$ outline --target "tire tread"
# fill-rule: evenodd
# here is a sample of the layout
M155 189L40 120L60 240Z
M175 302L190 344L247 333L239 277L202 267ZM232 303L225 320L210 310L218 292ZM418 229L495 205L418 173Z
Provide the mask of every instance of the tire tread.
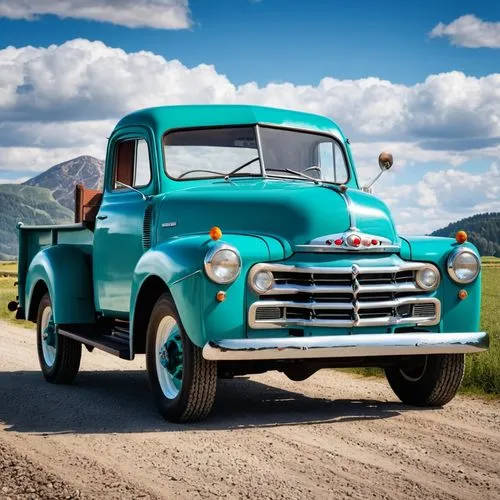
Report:
M148 328L146 358L150 380L156 404L161 414L167 419L174 422L194 422L204 419L209 415L215 401L217 386L217 362L205 360L202 355L202 349L191 342L184 329L172 298L168 292L159 297L153 310ZM173 316L181 327L184 349L185 362L181 392L174 400L168 400L164 395L159 385L156 370L155 352L156 330L160 318L167 314Z
M402 376L399 366L389 367L385 369L386 376L389 383L394 392L403 403L423 407L443 406L448 403L454 398L460 387L465 373L465 354L439 354L437 355L429 355L426 371L420 380L416 381L409 381Z
M47 292L40 301L37 316L37 346L40 364L44 378L49 382L55 384L69 384L74 380L79 370L81 359L81 343L58 334L56 358L53 367L48 367L45 363L42 351L40 333L40 323L43 311L48 305L52 306L50 297Z

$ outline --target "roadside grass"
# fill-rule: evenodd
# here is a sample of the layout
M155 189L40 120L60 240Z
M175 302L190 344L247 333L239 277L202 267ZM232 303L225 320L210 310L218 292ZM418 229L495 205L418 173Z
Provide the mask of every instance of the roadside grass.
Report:
M5 262L0 262L0 277L17 277L17 262L7 261L3 261Z
M485 394L494 397L500 396L500 315L498 309L500 305L500 259L495 257L483 257L482 298L481 330L489 332L490 338L490 349L486 352L467 356L466 370L461 392L473 394ZM33 322L15 320L14 315L6 309L9 301L14 300L17 294L17 289L14 285L17 279L17 262L0 262L0 319L12 322L19 326L23 326L27 328L33 328ZM378 368L357 368L345 370L367 376L383 376L383 371Z
M499 266L500 268L500 258L492 256L486 256L488 257L483 257L481 258L483 267L495 267Z
M475 355L467 357L466 371L462 388L466 392L482 392L493 394L500 395L500 312L498 308L500 305L500 266L496 266L492 267L484 266L482 276L482 299L481 322L481 330L488 332L490 336L490 347L488 351Z
M6 271L2 270L2 266L0 265L0 320L6 320L15 324L18 326L22 326L26 328L33 328L33 323L28 321L23 321L15 320L15 313L8 311L7 306L8 303L16 298L17 294L17 286L13 286L17 280L17 270L12 271L12 269L8 271L15 273L12 275L4 276ZM14 262L14 266L17 267L17 266Z

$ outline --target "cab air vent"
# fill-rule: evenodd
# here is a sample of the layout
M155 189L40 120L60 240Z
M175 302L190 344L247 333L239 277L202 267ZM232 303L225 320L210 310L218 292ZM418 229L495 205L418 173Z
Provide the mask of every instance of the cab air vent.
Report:
M143 248L146 250L151 248L151 241L152 221L153 205L148 205L145 211L143 225L143 236L142 240L143 244Z

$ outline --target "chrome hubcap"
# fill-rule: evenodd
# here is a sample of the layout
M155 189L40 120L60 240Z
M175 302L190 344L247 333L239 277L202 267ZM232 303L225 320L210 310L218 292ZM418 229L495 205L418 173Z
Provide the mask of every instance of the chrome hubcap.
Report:
M182 386L183 366L183 352L182 341L179 326L173 317L168 316L163 318L158 326L156 338L156 369L160 386L164 395L169 399L174 399L180 391Z
M42 315L40 333L41 331L42 351L45 363L48 367L52 367L55 361L57 349L57 335L51 307L47 306L43 311Z
M421 364L420 363L416 366L411 368L401 369L400 370L401 375L409 382L418 382L424 375L426 371L428 358L426 355L425 358Z

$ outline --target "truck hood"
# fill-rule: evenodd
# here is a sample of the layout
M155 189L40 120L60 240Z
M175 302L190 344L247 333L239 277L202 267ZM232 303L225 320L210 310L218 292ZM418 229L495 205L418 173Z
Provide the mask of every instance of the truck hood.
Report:
M351 201L349 208L343 195L330 187L316 185L309 181L266 179L238 179L229 182L217 179L163 194L161 204L158 235L160 241L175 236L192 233L208 232L211 227L220 226L223 232L272 236L287 240L291 246L307 244L313 240L322 236L344 232L349 229L351 219L355 220L357 229L370 234L386 238L394 242L398 240L394 224L387 206L379 199L371 195L355 189L349 189L347 193Z

